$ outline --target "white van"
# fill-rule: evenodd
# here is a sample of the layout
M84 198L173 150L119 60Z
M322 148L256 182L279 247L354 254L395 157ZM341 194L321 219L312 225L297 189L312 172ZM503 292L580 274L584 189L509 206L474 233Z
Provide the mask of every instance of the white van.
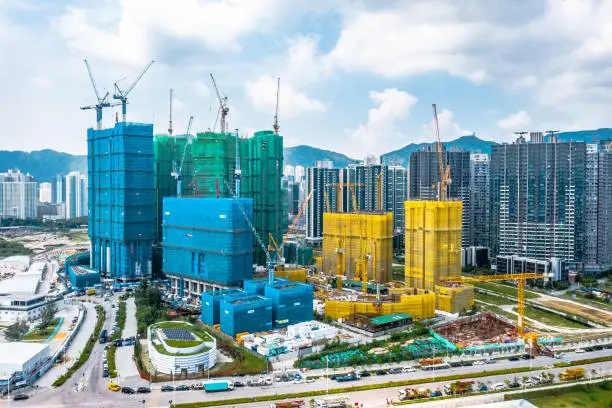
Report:
M492 386L493 391L494 390L502 390L506 388L506 385L503 383L497 383Z

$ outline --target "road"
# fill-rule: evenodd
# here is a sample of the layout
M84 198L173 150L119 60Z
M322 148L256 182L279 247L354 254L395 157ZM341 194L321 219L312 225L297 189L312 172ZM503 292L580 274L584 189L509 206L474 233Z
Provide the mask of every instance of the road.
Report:
M141 385L142 381L139 375L133 355L134 355L134 345L116 348L116 359L117 371L120 377L117 382L122 385ZM125 326L122 332L122 338L136 337L137 331L136 309L134 297L130 297L126 302L126 319Z

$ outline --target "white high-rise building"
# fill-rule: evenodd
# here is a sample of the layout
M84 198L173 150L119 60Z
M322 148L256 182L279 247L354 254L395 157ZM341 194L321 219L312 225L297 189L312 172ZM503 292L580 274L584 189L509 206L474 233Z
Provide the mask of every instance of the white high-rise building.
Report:
M29 219L37 218L37 213L38 195L37 184L34 180L34 177L28 174L24 174L19 171L8 170L8 173L0 173L0 218L6 218Z
M45 182L39 184L39 202L44 203L51 203L52 199L52 187L51 183Z
M83 175L79 172L71 172L66 177L66 219L68 219L87 216L87 176Z

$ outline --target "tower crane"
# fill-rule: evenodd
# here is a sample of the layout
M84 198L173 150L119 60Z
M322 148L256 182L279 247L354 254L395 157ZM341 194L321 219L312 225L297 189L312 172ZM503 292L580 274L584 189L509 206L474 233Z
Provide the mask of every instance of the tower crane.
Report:
M524 138L524 134L525 135L529 133L526 131L518 131L514 132L514 134L519 136L519 138Z
M122 109L122 121L126 123L127 98L129 94L154 62L152 59L145 67L140 73L137 77L135 81L126 89L122 90L118 85L118 81L114 83L115 92L113 98L121 101Z
M517 281L517 311L518 315L517 332L519 336L524 337L525 335L525 326L524 322L525 310L525 288L527 279L545 279L550 277L544 274L540 274L533 272L528 272L526 273L511 274L489 275L465 276L445 278L445 282L452 282L464 283L475 282L489 282L496 281L513 280Z
M238 199L237 203L244 217L247 224L253 233L258 244L262 249L264 253L266 258L266 262L268 270L269 284L272 284L274 281L274 273L276 261L272 259L272 258L268 249L265 245L261 237L257 231L251 219L246 212L244 207ZM230 183L229 184L226 179L225 182L226 186L231 193L235 196L235 192L233 188Z
M193 116L190 116L189 118L186 137L185 138L185 142L183 151L180 163L178 170L174 170L171 174L177 181L177 197L181 197L182 191L182 170L186 154L187 147L190 141L190 132L192 125L193 120Z
M169 94L169 125L168 132L169 136L172 136L173 132L173 126L172 113L173 104L172 106L173 100L173 89L170 89Z
M325 186L327 187L331 186L336 188L337 190L336 194L337 210L339 213L343 212L342 188L344 187L348 187L350 188L354 187L363 186L363 183L330 183Z
M274 122L273 126L274 134L276 135L280 134L279 133L278 114L279 102L280 78L281 77L277 78L277 87L276 104L276 108L274 118Z
M436 137L436 145L438 156L438 160L440 177L440 181L438 195L438 201L445 201L447 197L447 188L450 183L450 165L444 163L443 154L443 146L440 138L439 131L439 127L436 104L432 104L434 120L434 126Z
M220 129L221 133L225 133L227 129L227 116L229 112L229 108L227 104L228 100L227 96L221 97L220 93L216 84L216 82L212 73L209 73L215 90L219 101L219 109L221 117Z
M547 130L545 133L548 135L549 139L552 139L556 140L557 134L561 131L557 130Z
M102 129L102 112L103 108L116 106L120 104L112 104L108 102L109 92L105 93L104 97L100 97L100 95L97 89L96 83L90 67L87 60L83 59L85 64L92 84L97 101L97 105L83 106L79 109L84 110L95 109L96 113L96 126L97 130Z

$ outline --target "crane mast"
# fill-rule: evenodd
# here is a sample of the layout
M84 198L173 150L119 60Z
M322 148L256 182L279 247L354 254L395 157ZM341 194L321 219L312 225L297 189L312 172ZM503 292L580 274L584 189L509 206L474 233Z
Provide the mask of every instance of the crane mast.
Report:
M181 197L182 193L182 169L184 162L186 154L187 147L190 141L190 131L192 126L193 118L191 115L188 122L187 133L185 137L185 142L183 151L180 164L178 170L173 172L171 175L177 180L177 197Z
M135 81L126 89L122 90L118 85L118 81L114 83L115 92L113 98L121 101L122 109L122 121L126 122L127 103L128 99L127 98L129 94L138 83L154 62L152 59L145 67L140 73L137 77Z
M93 74L88 62L85 58L83 63L85 63L94 92L96 97L97 103L96 105L84 106L79 109L84 110L95 109L96 113L96 126L97 130L102 130L102 112L103 108L116 106L120 104L112 104L108 102L109 92L105 93L104 97L100 97Z
M449 183L450 169L450 165L445 165L443 157L443 146L440 138L439 131L439 127L436 104L432 104L434 120L434 127L436 138L436 144L438 156L439 171L440 175L440 180L438 196L438 201L445 201L447 197L447 188Z
M278 115L279 101L280 80L280 76L277 80L277 87L276 102L276 106L274 118L274 122L273 126L274 134L278 135L279 133Z
M220 93L216 84L216 82L212 73L210 73L210 76L219 101L219 108L221 119L220 128L221 126L221 133L225 133L227 130L227 116L229 112L229 108L227 105L228 98L225 96L221 97Z

